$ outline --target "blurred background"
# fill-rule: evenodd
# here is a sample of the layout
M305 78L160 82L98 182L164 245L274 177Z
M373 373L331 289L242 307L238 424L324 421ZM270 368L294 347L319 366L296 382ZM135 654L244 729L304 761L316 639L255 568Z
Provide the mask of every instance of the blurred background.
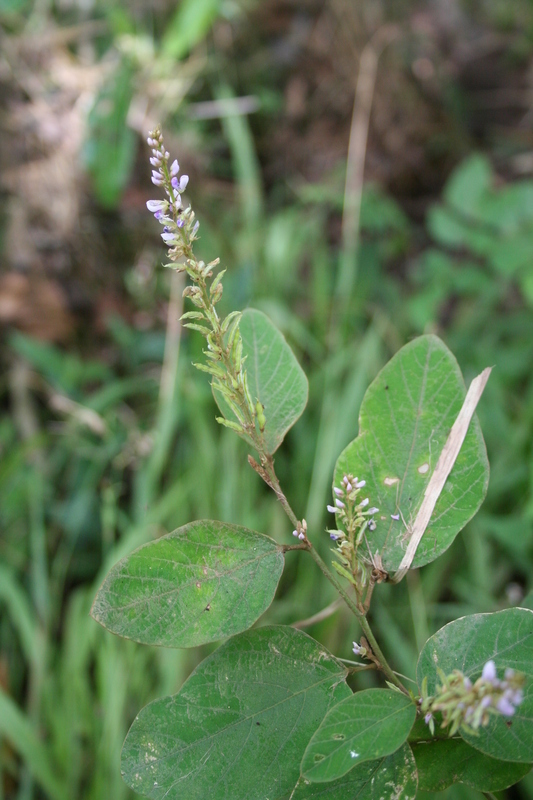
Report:
M418 650L429 634L457 616L528 603L533 574L533 4L528 0L68 0L0 0L0 778L1 800L126 800L134 797L120 778L120 748L127 730L139 708L158 695L174 693L210 648L182 652L145 647L106 634L88 615L92 599L107 569L131 549L196 518L236 521L288 543L291 530L282 510L246 463L247 446L218 424L208 381L190 365L201 358L202 338L176 324L182 309L180 279L160 266L166 260L158 226L144 205L159 192L151 185L146 132L160 121L168 148L191 179L187 194L201 222L198 254L207 261L220 256L226 272L224 312L252 305L265 311L287 336L310 380L310 404L275 458L278 474L293 506L328 560L329 540L324 532L334 461L357 432L358 409L369 382L396 350L420 332L436 332L455 353L467 382L487 365L495 367L479 408L491 465L490 491L482 510L441 558L397 587L379 586L373 597L373 625L396 669L413 677ZM287 624L311 616L334 599L311 561L289 553L277 600L262 621ZM341 610L308 631L339 656L349 658L356 629L349 615ZM533 798L532 775L499 797ZM450 800L467 800L481 795L459 785L438 796ZM363 672L359 686L374 680Z

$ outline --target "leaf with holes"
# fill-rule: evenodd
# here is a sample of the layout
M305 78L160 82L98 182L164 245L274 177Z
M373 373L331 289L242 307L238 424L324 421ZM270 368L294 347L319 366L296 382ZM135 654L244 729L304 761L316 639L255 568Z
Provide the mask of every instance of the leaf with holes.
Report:
M98 592L91 611L92 616L113 633L142 643L176 647L191 647L224 638L249 628L272 602L285 563L281 548L269 537L239 526L215 521L196 521L141 547L120 561L112 568Z
M329 783L314 783L306 784L302 779L291 800L401 800L414 800L417 793L417 773L416 764L409 745L405 744L393 754L381 759L362 763L352 769L344 776Z
M463 739L433 739L411 745L416 762L418 772L419 788L424 791L439 792L444 790L454 783L463 783L481 792L489 792L500 791L518 782L530 771L531 765L513 762L502 761L483 754L462 740Z
M520 608L512 608L489 614L478 614L457 619L442 628L427 641L420 654L417 667L417 679L420 687L425 676L428 681L428 693L433 695L440 681L436 671L437 666L447 675L457 668L474 682L480 677L484 664L490 660L494 660L499 678L503 678L505 669L510 668L525 675L524 699L512 717L492 716L488 725L479 729L476 735L469 734L460 729L460 736L474 748L493 758L506 761L528 763L532 762L533 746L533 611Z
M379 508L374 531L366 530L366 537L371 553L379 552L386 572L396 571L406 551L410 528L420 508L426 487L465 398L465 385L458 365L452 353L438 337L429 334L416 339L401 349L382 370L367 390L360 409L358 437L344 449L336 463L334 486L340 486L344 474L351 474L366 481L365 493L371 505ZM412 566L419 567L434 560L450 546L457 534L478 510L486 494L489 470L485 447L479 424L474 415L454 466L446 482L418 548Z
M133 722L124 744L122 758L124 781L136 791L151 798L199 800L280 800L289 796L299 780L299 766L306 744L330 708L352 692L345 683L346 669L318 643L302 632L289 627L272 626L249 631L229 640L199 665L176 695L156 700L145 707Z
M415 721L416 707L410 698L399 692L388 689L368 689L354 694L331 709L307 746L301 768L303 779L313 782L328 782L343 776L357 764L392 754L405 742Z
M281 333L265 314L255 309L247 309L243 313L239 326L242 339L249 390L254 404L258 399L264 407L266 422L263 436L267 453L271 454L275 452L283 440L287 432L301 416L307 403L308 393L308 381L292 350ZM235 418L221 393L215 390L214 395L221 411L226 418L233 421ZM251 443L247 436L242 436Z

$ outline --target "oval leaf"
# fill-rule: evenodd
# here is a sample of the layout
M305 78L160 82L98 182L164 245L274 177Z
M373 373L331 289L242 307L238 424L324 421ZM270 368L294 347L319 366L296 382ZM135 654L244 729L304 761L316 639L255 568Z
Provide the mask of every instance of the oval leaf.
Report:
M243 312L239 327L243 343L243 356L247 356L245 363L250 394L254 403L259 399L263 406L266 419L266 425L263 433L266 452L270 454L275 452L283 440L287 432L299 418L306 407L308 395L308 381L293 352L282 334L266 315L256 309L248 309ZM232 422L235 418L221 394L215 390L215 398L223 415Z
M145 796L170 800L262 800L288 797L299 780L299 766L305 746L331 706L352 693L345 683L346 669L318 643L305 634L289 627L273 626L246 632L230 640L198 666L177 695L153 701L138 714L126 738L122 758L124 780L132 788Z
M283 554L277 543L268 537L240 526L214 521L195 521L139 548L116 564L109 573L97 594L91 612L94 618L113 633L142 643L176 647L190 647L227 637L250 627L272 602L284 564Z
M344 449L336 464L334 485L340 486L344 473L366 480L365 494L369 497L370 505L378 507L375 531L365 531L371 553L380 552L385 571L392 572L398 569L406 550L410 528L418 513L427 484L465 397L465 385L458 365L453 355L439 338L429 334L416 339L401 349L381 371L368 389L362 402L359 419L359 436ZM486 494L489 470L485 447L479 424L475 415L454 466L446 482L416 553L412 566L419 567L434 560L450 546L457 534L477 511Z
M432 740L411 745L418 770L419 789L424 791L439 792L444 790L454 783L463 783L481 792L501 791L521 780L529 771L532 765L498 760L481 753L473 748L461 739L448 739Z
M417 775L416 764L409 745L405 744L394 753L386 758L363 763L355 767L345 776L327 784L305 784L302 780L291 800L414 800L417 793Z
M392 754L405 742L415 721L416 708L411 699L400 693L389 689L369 689L355 693L331 709L307 746L301 768L303 779L313 782L329 782L344 775L357 764Z
M456 669L460 670L474 682L481 674L484 664L489 660L494 660L497 669L498 677L502 677L506 668L511 668L527 675L527 680L524 689L524 699L513 717L492 716L488 726L480 728L476 736L459 731L461 737L477 750L499 760L527 763L532 762L533 746L533 611L520 608L513 608L490 614L480 614L464 617L449 623L428 639L420 654L417 669L417 679L420 686L424 677L428 678L428 693L433 694L439 681L435 667L440 667L446 675Z

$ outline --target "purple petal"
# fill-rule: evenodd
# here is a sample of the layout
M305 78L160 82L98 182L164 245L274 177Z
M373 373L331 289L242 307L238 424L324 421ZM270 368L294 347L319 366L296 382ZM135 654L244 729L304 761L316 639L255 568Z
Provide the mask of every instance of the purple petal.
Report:
M495 664L493 660L490 660L485 663L483 669L481 678L492 683L496 678L496 669Z

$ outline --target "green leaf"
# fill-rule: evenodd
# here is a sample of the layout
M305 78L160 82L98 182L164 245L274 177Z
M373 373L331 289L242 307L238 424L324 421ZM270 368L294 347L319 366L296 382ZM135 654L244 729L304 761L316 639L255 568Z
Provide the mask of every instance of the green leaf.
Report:
M493 177L490 161L483 155L475 154L460 164L453 172L446 184L443 194L444 198L448 204L468 218L478 216L478 207L491 186Z
M168 25L162 41L162 54L166 57L180 59L206 36L219 13L222 0L182 0L177 9L173 18Z
M532 762L533 744L533 611L520 608L513 608L490 614L478 614L461 618L450 623L442 628L427 641L420 654L417 669L417 679L420 687L425 676L428 680L428 693L433 694L439 681L436 671L437 666L447 675L455 669L460 670L474 682L481 674L484 664L489 660L494 660L497 669L498 677L502 678L506 668L511 668L526 675L528 679L524 688L524 699L513 717L492 716L488 725L479 729L476 735L467 734L461 728L459 733L472 747L496 759L526 763Z
M5 738L15 749L31 773L44 790L49 800L67 800L69 793L66 787L66 780L62 782L60 774L48 748L40 739L38 730L7 694L0 688L0 737Z
M88 120L88 134L84 146L84 160L93 181L93 187L97 198L104 208L112 209L117 206L131 174L134 164L137 142L136 134L127 124L127 118L133 94L133 72L131 67L125 60L119 66L115 74L106 81L90 112Z
M327 784L317 783L305 784L302 780L291 800L400 800L414 800L417 793L417 774L416 765L410 748L406 743L394 753L385 758L360 764L352 769L347 775Z
M152 702L140 712L127 735L122 757L124 779L132 789L149 797L171 800L258 800L287 798L299 780L299 767L305 746L331 706L352 693L345 683L346 669L318 643L305 634L289 627L273 626L246 632L228 641L197 667L178 694Z
M243 354L246 358L245 366L247 374L249 390L254 404L258 398L265 408L266 426L264 432L265 450L270 454L275 452L283 440L287 432L300 417L307 403L308 393L308 381L295 356L282 334L266 315L256 309L247 309L243 313L240 323L240 331L243 343ZM231 419L233 415L219 392L214 391L215 398L223 414Z
M313 782L328 782L343 776L357 764L392 754L406 741L415 720L416 708L412 700L399 692L388 689L369 689L355 693L331 709L307 746L301 768L303 779Z
M95 599L91 613L94 618L113 633L146 644L155 644L170 647L190 647L224 638L249 628L272 602L284 564L283 554L276 542L266 536L239 526L213 521L196 521L139 548L116 564L107 576Z
M339 487L344 474L349 473L366 480L365 492L371 505L379 508L374 531L365 531L371 553L380 552L385 569L390 572L397 569L404 555L408 540L407 527L413 523L420 507L427 484L465 397L465 386L459 367L453 355L438 337L428 335L419 337L401 349L382 370L367 390L361 406L359 421L359 435L341 454L335 467L335 485ZM479 424L474 415L459 455L438 500L432 516L420 543L412 567L419 567L434 560L450 546L457 534L478 510L486 493L489 471L485 447ZM398 515L400 519L395 521L391 515Z
M531 765L497 760L481 753L473 748L461 739L436 739L411 745L418 771L419 789L424 791L441 792L454 783L463 783L481 792L500 791L518 782L529 772Z

